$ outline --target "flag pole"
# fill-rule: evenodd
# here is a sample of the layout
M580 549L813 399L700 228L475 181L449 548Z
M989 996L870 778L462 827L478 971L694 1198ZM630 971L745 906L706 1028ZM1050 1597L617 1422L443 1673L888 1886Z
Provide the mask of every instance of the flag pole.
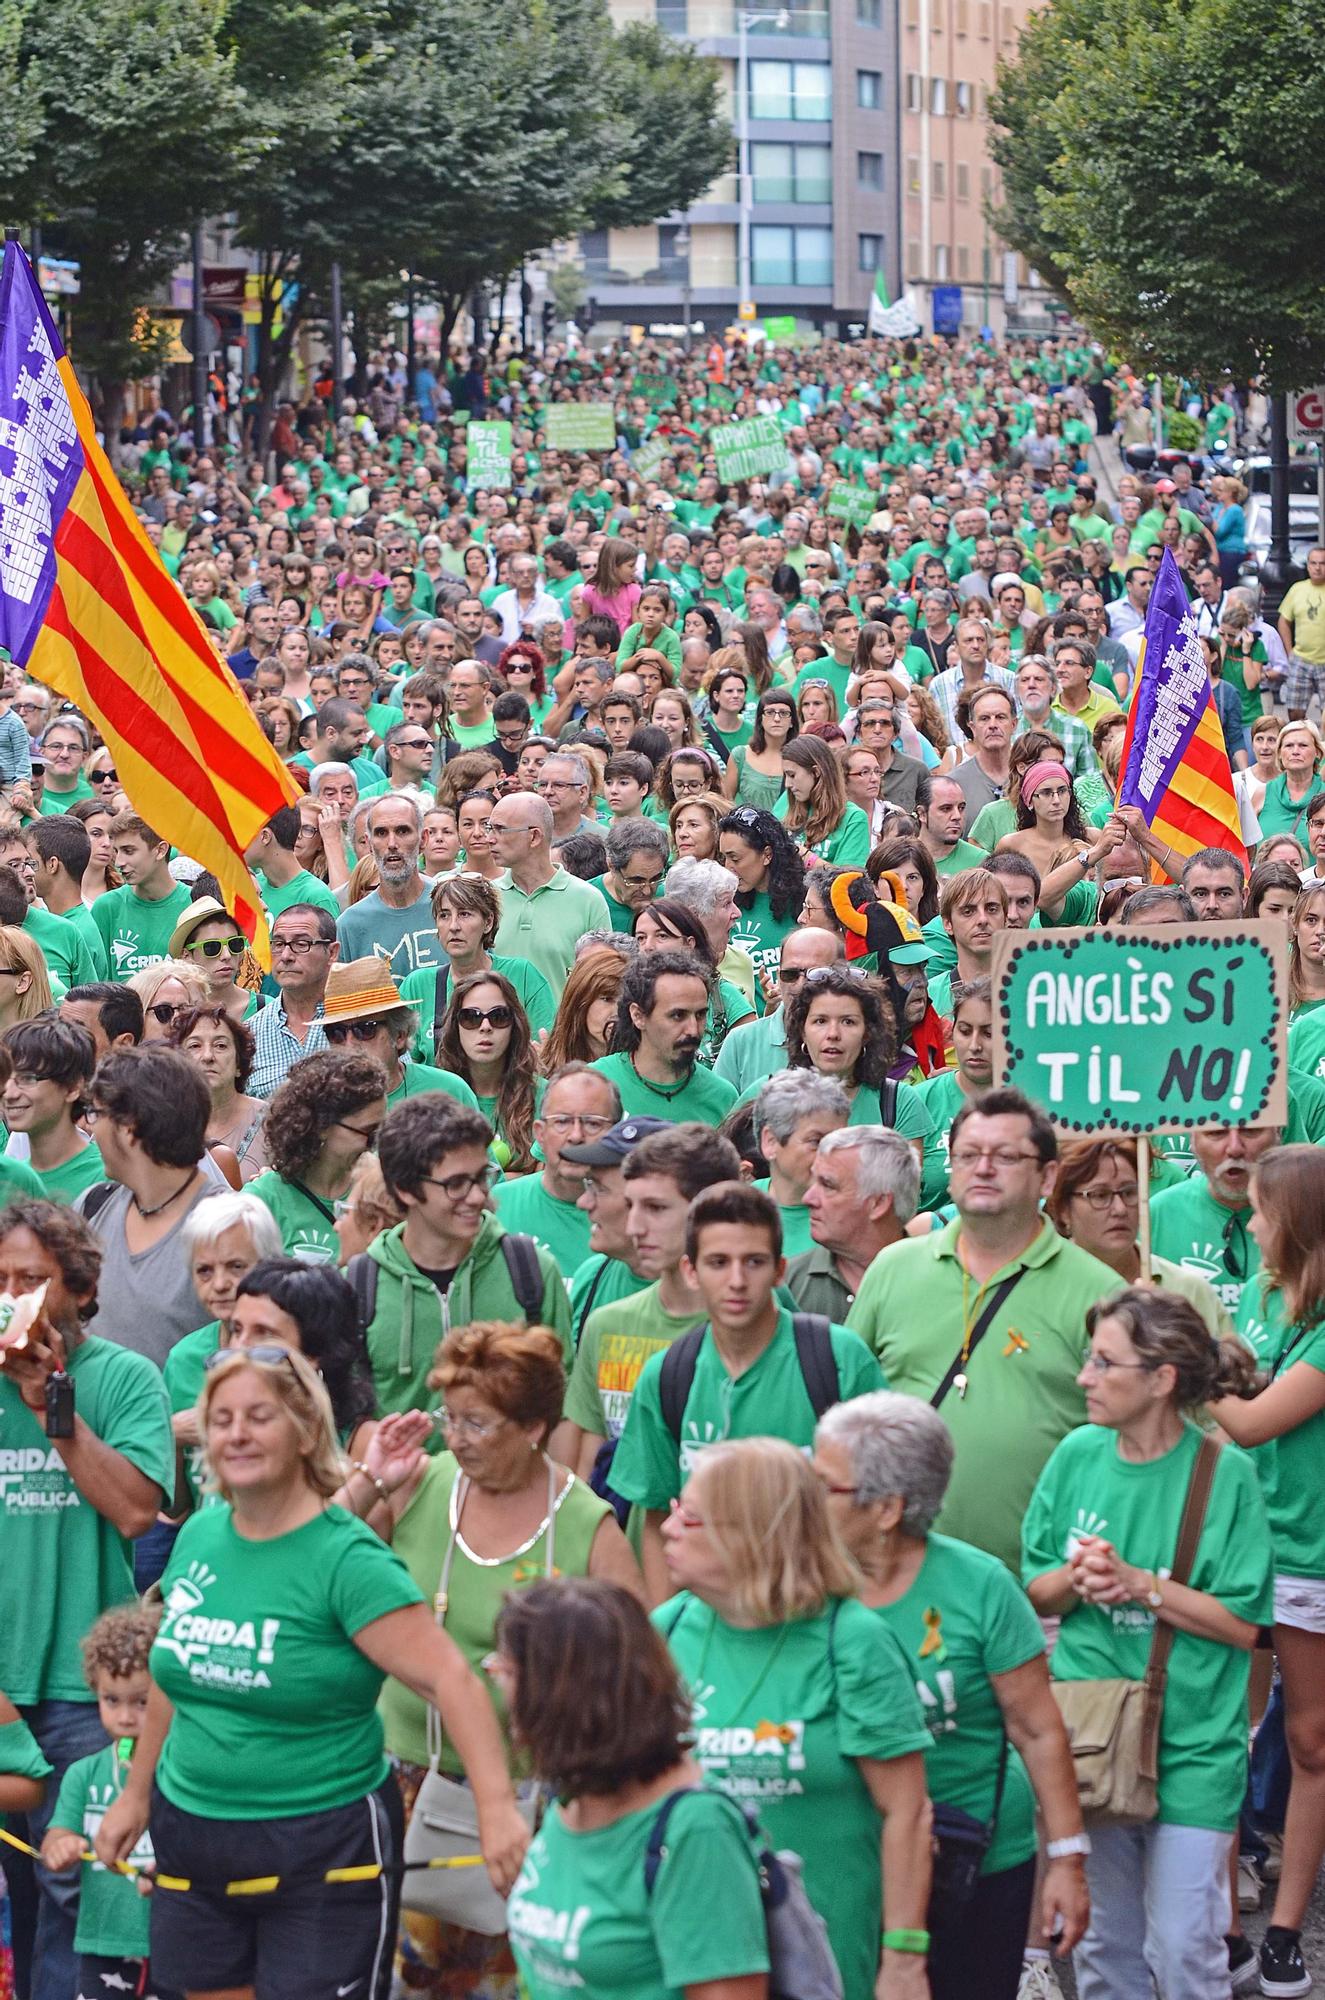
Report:
M1139 1233L1140 1283L1149 1284L1152 1275L1151 1222L1149 1202L1150 1196L1151 1149L1149 1134L1141 1134L1137 1143L1137 1160L1139 1191Z

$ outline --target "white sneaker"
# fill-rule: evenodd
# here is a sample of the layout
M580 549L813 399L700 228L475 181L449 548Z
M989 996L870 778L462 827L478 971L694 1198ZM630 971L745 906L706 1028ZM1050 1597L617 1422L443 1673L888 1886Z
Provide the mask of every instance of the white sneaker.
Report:
M1057 1969L1052 1959L1046 1956L1025 1957L1018 1989L1018 2000L1065 2000Z

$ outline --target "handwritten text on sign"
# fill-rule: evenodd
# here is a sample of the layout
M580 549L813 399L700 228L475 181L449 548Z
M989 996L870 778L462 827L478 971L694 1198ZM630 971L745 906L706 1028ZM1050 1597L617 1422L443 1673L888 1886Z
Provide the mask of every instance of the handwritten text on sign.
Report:
M1287 936L1280 924L1251 922L1090 930L1006 931L997 938L994 965L995 1073L999 1082L1021 1089L1044 1107L1055 1123L1074 1131L1142 1133L1282 1122L1286 1114L1285 1056Z

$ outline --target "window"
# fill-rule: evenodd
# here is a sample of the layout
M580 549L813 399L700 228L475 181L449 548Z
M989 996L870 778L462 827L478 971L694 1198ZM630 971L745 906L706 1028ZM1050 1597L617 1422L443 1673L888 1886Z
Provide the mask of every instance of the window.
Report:
M937 198L943 198L946 194L946 163L939 158L932 161L932 193Z
M918 278L924 275L922 267L921 247L918 241L912 240L907 243L906 268L909 277Z
M923 107L923 81L919 74L910 71L906 77L906 109L910 112L920 112Z
M959 82L954 85L955 104L956 114L960 117L968 117L972 114L974 97L973 86L968 82Z
M878 28L881 24L881 0L856 0L855 12L857 21L860 25Z
M981 169L980 179L982 196L988 196L992 193L993 180L992 169L987 165L983 165Z
M909 155L906 162L906 170L907 192L918 195L921 190L921 175L920 160L918 155Z
M933 276L936 281L941 282L946 281L949 276L949 253L947 245L936 243L933 248Z
M860 233L858 237L858 268L861 272L873 274L881 267L883 254L883 237L876 233Z
M860 108L874 110L880 109L882 105L882 77L880 72L871 70L858 70L857 75L857 101Z
M752 118L802 121L828 121L831 117L831 69L828 63L755 60L750 63L750 114Z
M831 181L831 148L824 146L757 142L750 146L754 201L768 203L830 203L832 198Z
M955 13L955 33L959 36L965 37L969 31L969 9L968 0L956 0Z
M655 0L654 11L657 26L667 33L684 38L689 33L688 0Z
M832 282L832 232L826 227L755 224L751 231L752 281L756 287L787 286L829 287Z
M679 281L686 276L689 266L688 241L686 250L678 249L678 240L682 235L685 226L680 224L660 224L658 228L658 267L663 281Z
M579 241L580 254L587 274L601 274L607 271L609 264L609 236L607 228L581 231Z
M919 26L919 0L906 0L905 9L905 27L909 30L917 30Z
M992 8L989 0L980 0L979 11L979 34L982 39L989 40L992 32Z
M959 279L967 279L970 274L970 252L967 245L957 245L956 258L957 275Z
M947 79L940 77L932 77L930 88L930 110L933 116L946 116L948 109Z
M955 191L956 199L961 202L968 202L970 198L970 168L965 162L958 162L955 167Z
M880 192L883 187L883 157L881 153L869 151L857 151L857 178L859 186Z

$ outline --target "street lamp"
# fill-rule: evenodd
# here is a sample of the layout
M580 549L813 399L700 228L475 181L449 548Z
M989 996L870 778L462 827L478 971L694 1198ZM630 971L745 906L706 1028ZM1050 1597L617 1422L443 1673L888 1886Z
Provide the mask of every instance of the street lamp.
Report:
M674 239L675 253L684 260L682 279L682 303L684 328L683 337L683 351L687 354L691 353L692 339L692 283L690 263L691 235L688 218L681 223Z
M738 287L741 303L751 299L751 229L752 183L749 119L749 100L750 86L748 32L751 25L758 23L771 24L778 32L784 32L789 24L789 11L784 7L772 16L762 9L737 10L738 56L737 60L739 220L738 227Z

